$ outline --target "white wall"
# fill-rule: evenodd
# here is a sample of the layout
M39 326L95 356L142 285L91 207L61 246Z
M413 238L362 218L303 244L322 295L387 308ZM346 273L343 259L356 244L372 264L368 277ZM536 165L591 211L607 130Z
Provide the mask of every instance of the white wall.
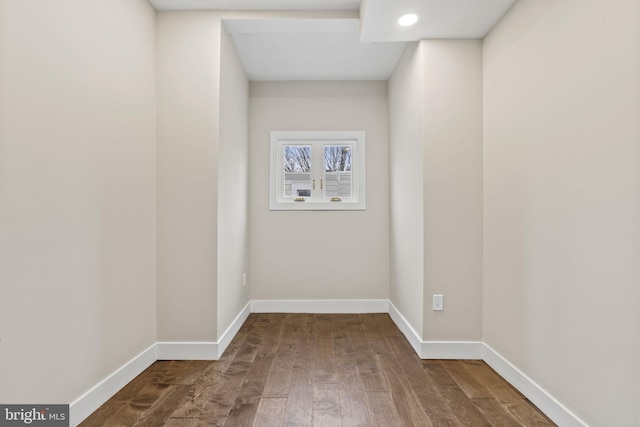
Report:
M424 202L422 124L422 54L419 43L408 43L389 81L389 99L390 143L389 157L390 179L390 299L421 338L423 333L424 305L423 299L424 291Z
M388 125L387 86L385 82L290 82L286 83L252 83L250 103L250 197L249 202L251 299L369 299L388 298L389 257L388 184ZM269 132L273 130L362 130L366 131L367 179L367 211L269 211Z
M158 16L158 332L160 341L217 341L248 301L249 286L242 286L242 274L248 271L248 223L247 219L249 83L232 40L222 25L223 12L160 12Z
M640 5L637 1L553 0L520 0L484 41L484 341L592 426L639 426L640 376L639 329L640 245Z
M422 140L424 192L423 198L424 228L424 322L423 339L429 341L480 341L482 336L482 47L481 40L422 40L420 44L422 63ZM444 311L432 311L432 294L444 294Z
M391 301L424 341L481 341L482 302L482 55L481 42L476 40L430 40L408 44L389 82L390 118L390 158L391 266L390 287ZM443 294L445 298L445 311L432 312L431 301L434 293Z
M248 271L248 169L249 83L232 39L221 27L220 98L220 137L218 177L218 299L218 338L226 330L249 300L249 285L243 286L242 275Z
M158 160L158 203L157 207L158 271L158 337L160 341L217 341L218 207L220 44L221 21L216 12L161 12L157 14L158 48L157 92L158 136L157 140Z
M96 2L64 0L54 2L26 1L0 1L0 403L70 402L156 341L155 292L155 12L145 0L119 0Z

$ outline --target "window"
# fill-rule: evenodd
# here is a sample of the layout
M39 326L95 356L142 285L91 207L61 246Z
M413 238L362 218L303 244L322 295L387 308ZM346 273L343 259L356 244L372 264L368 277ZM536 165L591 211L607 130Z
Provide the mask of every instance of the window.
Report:
M295 132L273 131L271 135L271 165L270 210L364 210L366 206L365 195L365 133L361 131L311 132L299 131Z

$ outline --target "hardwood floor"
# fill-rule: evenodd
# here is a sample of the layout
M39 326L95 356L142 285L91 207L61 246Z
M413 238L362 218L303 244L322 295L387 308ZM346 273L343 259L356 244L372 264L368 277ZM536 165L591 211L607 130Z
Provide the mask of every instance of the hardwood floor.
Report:
M83 422L80 426L163 426L180 427L203 426L381 426L551 426L552 422L482 361L424 361L419 359L387 314L340 315L293 314L251 314L219 361L157 361Z

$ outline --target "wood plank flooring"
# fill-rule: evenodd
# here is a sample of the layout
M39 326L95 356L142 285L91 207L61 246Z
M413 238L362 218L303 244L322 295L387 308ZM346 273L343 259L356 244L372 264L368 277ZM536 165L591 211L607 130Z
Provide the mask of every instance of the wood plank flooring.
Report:
M482 361L423 361L418 357L387 314L335 315L301 314L251 314L219 361L158 361L142 373L83 422L80 426L160 426L183 427L210 426L319 426L335 427L376 426L384 427L401 426L554 426L549 419Z

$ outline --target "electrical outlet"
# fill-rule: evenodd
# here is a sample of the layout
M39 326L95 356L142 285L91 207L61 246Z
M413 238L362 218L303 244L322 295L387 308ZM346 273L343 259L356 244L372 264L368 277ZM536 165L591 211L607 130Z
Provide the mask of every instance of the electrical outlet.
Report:
M243 273L242 278L242 285L243 287L246 286L247 273Z
M441 294L434 294L433 297L433 310L436 311L441 311L444 309L443 300L443 295Z

